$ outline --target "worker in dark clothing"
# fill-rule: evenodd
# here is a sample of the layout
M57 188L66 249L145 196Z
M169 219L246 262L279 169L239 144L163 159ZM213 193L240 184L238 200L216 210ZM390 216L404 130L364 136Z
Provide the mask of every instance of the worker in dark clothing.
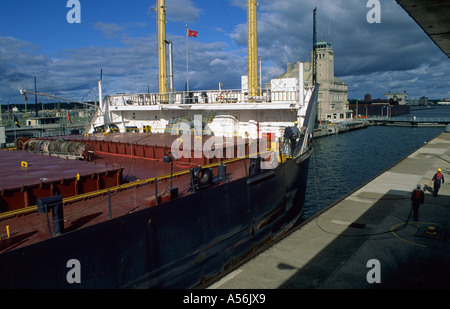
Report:
M296 147L297 141L297 140L300 136L300 130L298 127L298 123L299 122L295 121L295 125L291 127L287 127L285 128L284 137L289 146L288 153L289 156L293 156L292 155Z
M435 196L436 197L440 188L442 183L444 183L444 177L442 173L441 174L441 169L439 168L436 173L433 177L432 180L434 183L434 191L433 196Z
M286 154L287 156L291 156L292 150L292 140L293 136L292 127L286 127L284 133Z
M418 184L416 189L413 190L411 196L410 201L411 199L411 205L413 212L413 216L416 222L418 221L418 218L419 206L424 203L424 192L425 191L421 190L421 186L422 185Z
M297 145L297 141L300 136L300 130L298 127L298 123L296 120L293 127L291 127L292 135L290 138L291 142L291 151L293 152L295 149Z
M292 126L291 129L293 134L296 139L300 137L300 129L298 127L298 121L295 121L293 128Z

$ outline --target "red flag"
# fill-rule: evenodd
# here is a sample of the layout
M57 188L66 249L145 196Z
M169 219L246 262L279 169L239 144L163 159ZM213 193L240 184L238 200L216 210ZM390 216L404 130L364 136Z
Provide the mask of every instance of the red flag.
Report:
M188 36L191 37L197 37L198 31L190 30L188 28Z
M72 123L72 122L70 118L69 112L67 111L66 119L67 117L67 119L70 123L71 125Z

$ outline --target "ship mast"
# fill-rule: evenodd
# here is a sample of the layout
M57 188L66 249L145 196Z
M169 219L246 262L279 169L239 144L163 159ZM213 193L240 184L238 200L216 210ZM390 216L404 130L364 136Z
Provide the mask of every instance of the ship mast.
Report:
M157 12L158 18L157 16L158 30L158 87L161 100L164 100L162 95L167 93L167 71L166 48L166 11L165 0L157 0Z
M313 13L313 43L312 62L313 69L312 80L312 85L315 86L317 77L317 61L316 44L317 46L316 37L316 16L317 8L314 8Z
M247 20L248 36L248 80L249 98L251 99L257 95L258 81L258 70L257 47L257 4L256 0L247 0L247 10L248 16Z

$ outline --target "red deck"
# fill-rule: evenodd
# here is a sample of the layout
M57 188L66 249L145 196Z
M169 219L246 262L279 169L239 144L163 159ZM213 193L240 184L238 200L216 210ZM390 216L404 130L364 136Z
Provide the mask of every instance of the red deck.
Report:
M60 182L65 183L61 179L75 179L77 173L87 178L95 174L109 174L113 171L123 170L123 179L127 182L141 181L136 183L124 184L119 187L114 186L111 190L111 205L106 190L65 200L64 205L65 233L102 222L110 219L110 211L113 218L156 205L156 195L160 203L170 200L170 164L163 163L161 158L169 151L173 141L177 136L157 134L116 133L105 136L98 134L89 138L82 136L70 136L71 140L85 140L94 145L96 153L93 162L76 161L17 151L0 151L0 158L10 158L3 172L0 183L5 188L22 187L22 183L31 186L41 186L39 179L52 177L56 187ZM50 237L46 221L46 216L33 212L0 219L0 253L47 239ZM178 188L179 197L187 194L190 187L189 169L196 166L196 162L187 162L182 160L174 162L173 170L174 174L173 186ZM237 179L245 176L249 165L249 159L244 166L244 160L239 160L232 162L228 162L226 171L229 179ZM27 170L20 166L20 161L27 161L28 165ZM157 184L157 194L155 192L154 177L161 177ZM143 146L144 152L140 153L136 151L139 145ZM213 167L213 175L217 176L217 168ZM11 180L6 181L8 175L14 175ZM5 234L8 225L10 237ZM105 153L105 148L113 153ZM48 194L37 198L48 196L54 194ZM21 175L26 176L22 181Z
M173 144L182 151L185 144L190 143L190 154L187 150L188 158L183 157L179 160L181 164L205 165L220 161L214 156L208 158L201 153L194 151L196 141L200 140L203 149L204 144L211 136L192 136L187 140L183 140L183 136L167 134L125 133L109 133L105 135L98 133L85 136L82 135L68 136L64 138L73 141L87 143L93 146L96 154L100 154L105 153L121 155L126 157L156 159L160 159L169 152L171 152ZM229 149L224 148L222 158L232 158L239 157L240 152L249 152L248 144L249 140L240 140L243 149L238 149L238 141L234 138L234 147L231 148L231 155Z
M65 197L71 196L119 185L121 182L121 170L119 166L93 163L47 156L23 151L0 151L0 160L2 163L2 167L0 171L0 213L36 205L37 199L53 195L58 192Z

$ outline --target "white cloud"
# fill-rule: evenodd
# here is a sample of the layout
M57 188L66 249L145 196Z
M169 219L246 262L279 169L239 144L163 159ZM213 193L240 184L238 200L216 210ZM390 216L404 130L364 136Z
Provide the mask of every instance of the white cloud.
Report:
M119 37L122 33L124 29L124 27L114 23L110 23L98 22L93 25L93 29L101 31L108 39L113 39Z
M189 23L196 22L199 18L203 10L196 7L192 0L166 0L165 5L166 3L167 11L166 9L167 20L170 22L174 22Z
M263 0L258 7L258 51L263 63L263 83L285 72L287 62L311 61L312 35L312 10L317 6L317 39L331 41L335 54L335 74L349 84L350 98L357 98L371 92L373 97L381 97L386 91L407 90L412 96L449 97L449 82L445 77L450 75L450 64L445 56L402 9L392 0L382 1L382 24L369 24L366 20L367 9L364 0L318 0L314 1L294 0ZM0 37L0 97L18 98L18 89L34 87L34 76L38 76L38 87L77 99L87 95L92 99L97 87L96 82L103 68L105 94L120 92L146 92L149 85L151 91L157 91L156 66L156 31L153 23L146 34L132 34L135 27L149 27L143 23L132 21L125 24L98 22L92 25L94 30L100 32L108 40L115 43L113 48L100 45L75 48L57 52L53 55L41 54L39 46L11 37ZM218 41L207 42L196 40L189 40L189 83L191 89L212 89L222 82L226 88L240 88L240 75L247 75L247 25L242 23L233 26L231 31L219 25L209 25L224 32L236 45ZM182 0L166 0L168 22L195 23L204 14L209 14L200 8L202 1ZM176 89L184 90L186 79L186 63L185 36L168 33L174 45L174 70ZM241 8L245 17L246 4L241 0L222 0L225 6L231 4Z

